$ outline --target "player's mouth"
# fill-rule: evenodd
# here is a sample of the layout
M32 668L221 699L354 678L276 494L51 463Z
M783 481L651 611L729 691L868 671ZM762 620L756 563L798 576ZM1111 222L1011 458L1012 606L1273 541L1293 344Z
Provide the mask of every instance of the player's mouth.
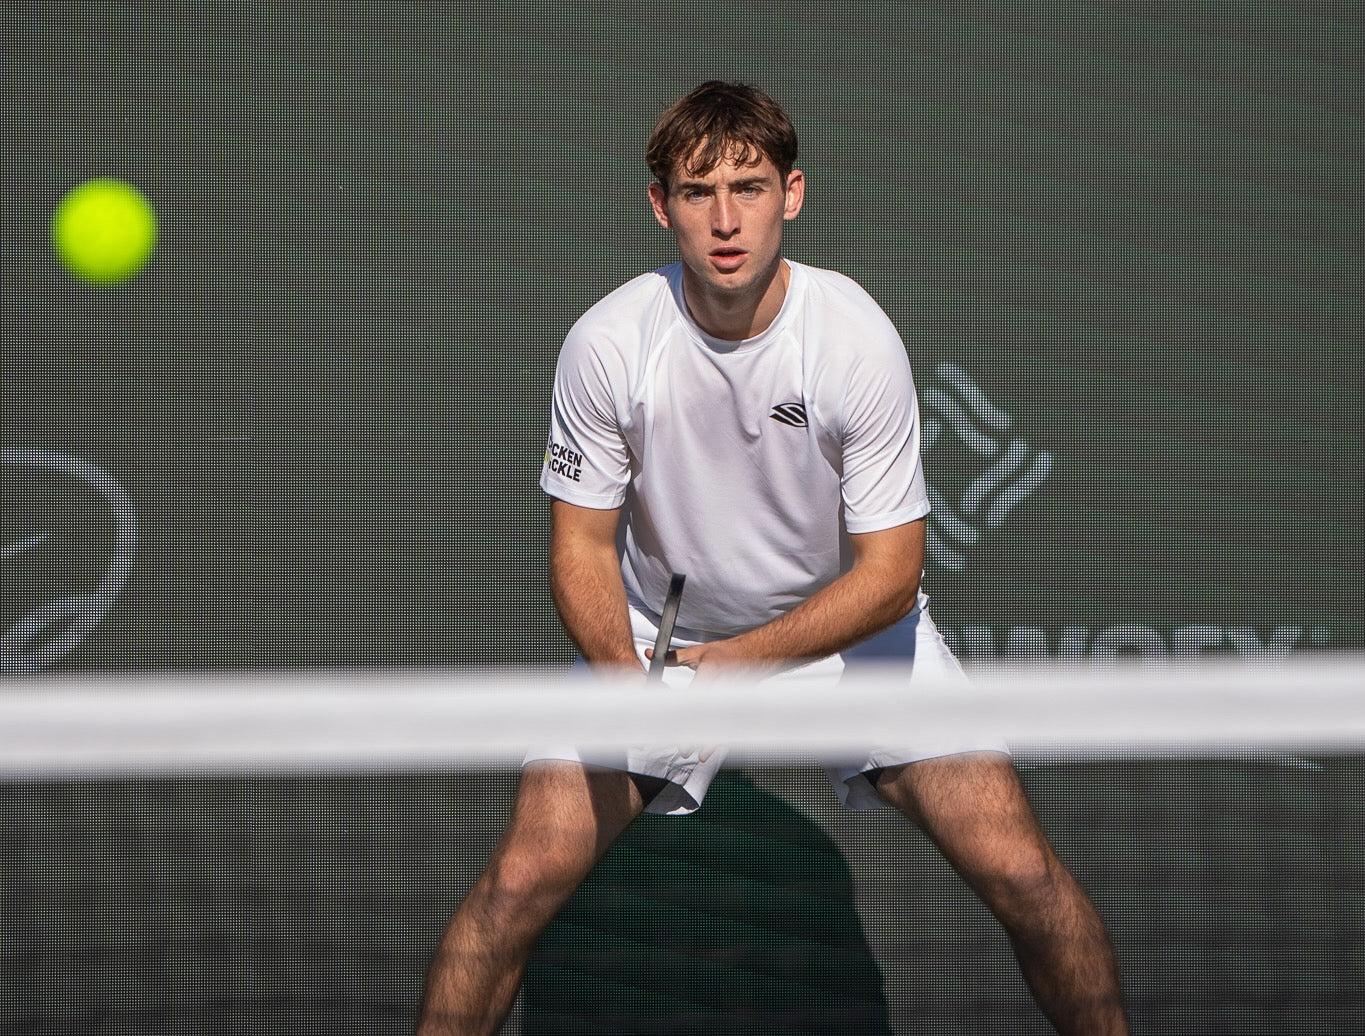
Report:
M747 252L742 248L714 248L710 253L710 259L715 267L723 271L735 270L742 265L747 256Z

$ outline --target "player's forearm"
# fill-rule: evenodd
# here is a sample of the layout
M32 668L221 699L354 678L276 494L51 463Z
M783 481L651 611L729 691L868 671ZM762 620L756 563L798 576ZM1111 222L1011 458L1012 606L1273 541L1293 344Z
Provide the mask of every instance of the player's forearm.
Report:
M550 558L550 584L553 599L564 627L584 659L594 666L641 670L630 626L625 591L615 550L569 541L557 536L552 539Z
M924 528L922 520L862 542L853 567L785 615L729 641L731 659L762 666L827 656L845 650L889 627L913 610L917 597L923 561Z
M918 589L918 573L911 579L900 573L882 571L874 566L865 566L846 573L781 617L733 639L735 648L759 666L823 657L845 650L893 625L913 609Z

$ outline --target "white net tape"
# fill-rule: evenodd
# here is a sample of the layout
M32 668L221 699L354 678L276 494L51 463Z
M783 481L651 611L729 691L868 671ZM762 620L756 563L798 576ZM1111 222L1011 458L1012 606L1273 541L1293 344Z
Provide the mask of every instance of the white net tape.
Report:
M1360 751L1365 742L1365 659L1319 656L1267 666L1213 664L1176 668L995 668L974 674L971 687L920 685L908 696L904 668L846 674L838 689L805 690L733 680L684 691L645 691L552 671L337 672L194 674L147 676L48 676L9 681L0 691L0 777L11 779L137 774L217 773L271 770L386 771L513 764L533 745L709 744L772 760L845 754L887 741L890 732L952 730L988 722L1019 754L1060 752L1085 756L1235 755L1267 751L1319 754Z

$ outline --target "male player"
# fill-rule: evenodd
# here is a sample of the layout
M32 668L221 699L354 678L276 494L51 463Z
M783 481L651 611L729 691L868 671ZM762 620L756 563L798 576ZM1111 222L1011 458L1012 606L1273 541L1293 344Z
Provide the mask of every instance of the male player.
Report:
M643 678L671 571L687 574L670 684L742 667L781 680L835 682L849 660L900 654L918 679L960 672L929 617L920 587L927 503L920 464L916 397L904 347L893 325L871 298L848 278L782 258L782 225L801 211L805 187L792 123L772 97L752 87L708 81L663 113L649 141L650 199L656 220L675 235L682 262L634 279L591 308L570 331L559 358L542 486L551 496L550 582L563 623L588 665ZM921 827L1005 926L1034 997L1060 1033L1093 1036L1126 1033L1113 956L1101 919L1040 831L1004 747L986 731L918 741L912 729L850 766L830 770L840 797L853 808L892 805ZM420 1034L496 1033L513 1000L535 940L613 841L644 810L685 814L698 806L725 753L677 747L594 755L567 747L538 753L526 763L508 827L485 871L454 916L432 961Z

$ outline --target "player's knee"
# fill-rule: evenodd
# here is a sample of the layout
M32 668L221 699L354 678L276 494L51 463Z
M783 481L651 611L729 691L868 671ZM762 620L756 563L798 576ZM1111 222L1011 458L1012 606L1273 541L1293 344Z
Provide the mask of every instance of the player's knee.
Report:
M495 912L522 913L556 905L572 894L585 875L584 863L567 852L542 851L505 854L491 864L485 876L487 896Z
M976 875L974 883L993 912L1007 925L1026 925L1053 912L1059 900L1064 894L1068 878L1064 869L1054 855L1045 847L1018 847L993 861L988 869Z

